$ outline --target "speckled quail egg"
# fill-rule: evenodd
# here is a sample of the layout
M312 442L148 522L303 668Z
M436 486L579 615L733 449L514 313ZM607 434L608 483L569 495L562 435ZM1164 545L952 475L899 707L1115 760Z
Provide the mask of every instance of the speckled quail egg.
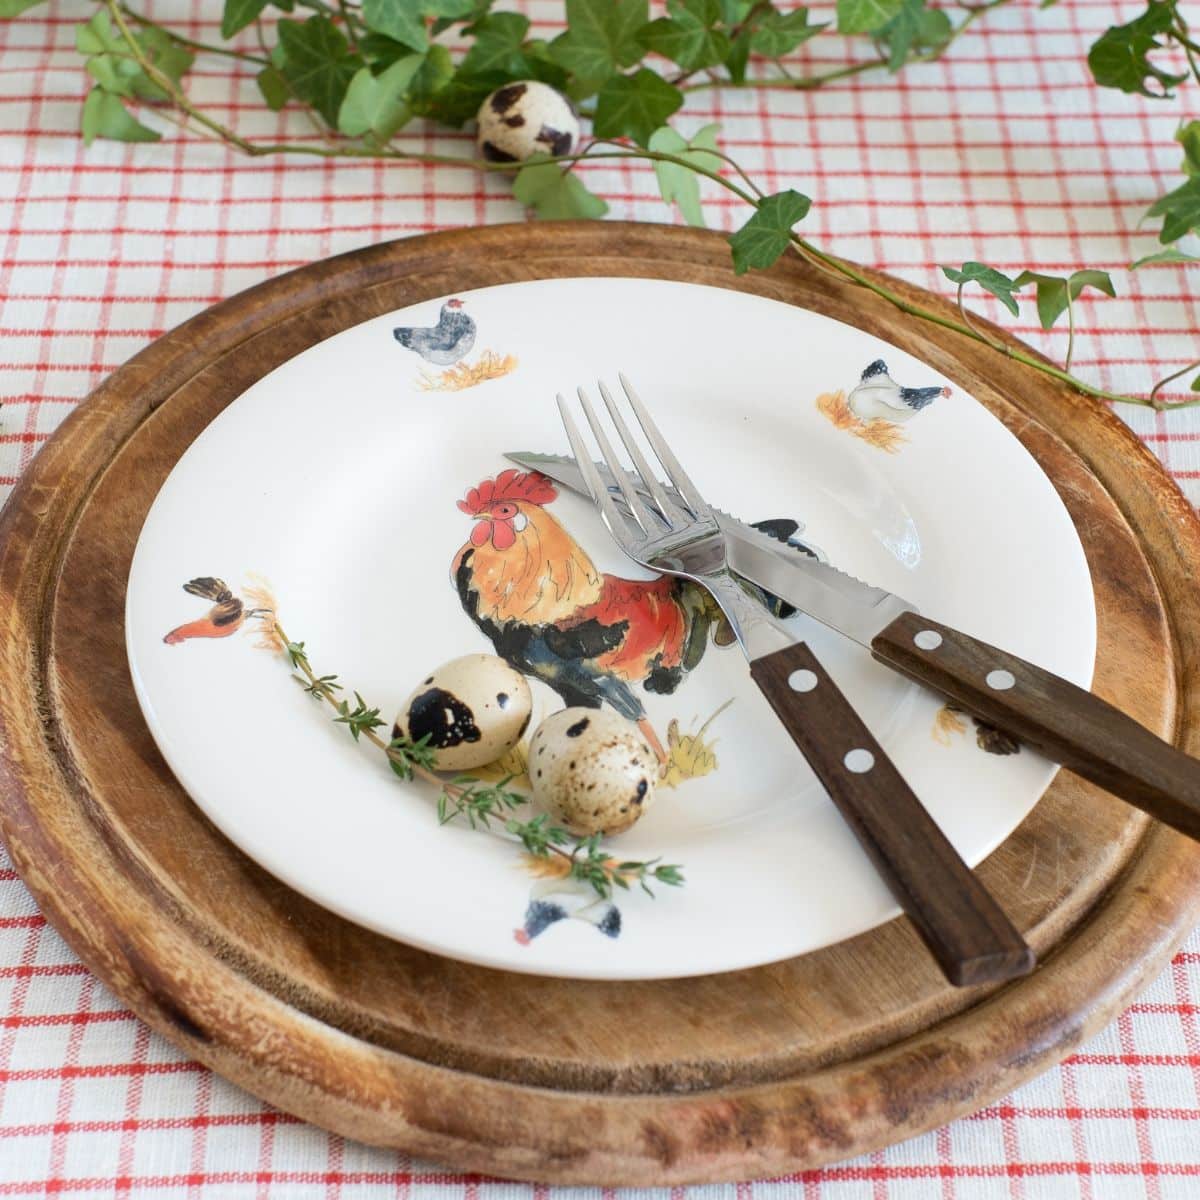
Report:
M471 654L448 661L424 679L404 703L393 727L393 737L406 737L415 742L428 736L428 745L435 750L437 769L449 771L469 770L495 761L514 747L522 738L532 713L532 695L526 678L500 658L486 654Z
M571 153L578 144L580 136L579 119L569 101L552 87L540 81L528 80L508 84L492 92L484 101L477 114L478 127L477 142L480 153L487 160L499 162L523 161L536 153L558 156Z
M534 799L573 833L584 835L600 832L617 834L633 826L652 800L658 767L655 755L636 726L611 710L571 707L553 714L539 725L530 742L528 767Z

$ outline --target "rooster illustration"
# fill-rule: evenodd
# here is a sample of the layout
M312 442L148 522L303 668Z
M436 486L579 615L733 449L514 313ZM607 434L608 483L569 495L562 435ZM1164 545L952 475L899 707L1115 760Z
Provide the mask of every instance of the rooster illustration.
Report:
M450 366L465 357L473 347L476 335L476 323L463 309L463 301L456 298L447 301L442 307L437 325L432 327L397 327L392 331L397 342L420 355L427 362L441 366Z
M241 599L233 594L223 579L211 577L198 577L184 584L183 588L187 593L212 601L212 605L205 616L175 628L165 635L163 640L166 644L173 645L194 638L225 638L236 632L247 619L268 614L272 611L266 608L247 609Z
M540 473L509 469L469 490L457 507L475 521L469 537L454 559L451 576L464 610L504 659L517 670L546 682L568 706L599 707L605 703L635 723L664 762L667 757L634 688L670 695L702 658L711 632L722 645L733 639L712 600L703 590L671 576L640 582L602 573L545 506L558 495L552 482Z

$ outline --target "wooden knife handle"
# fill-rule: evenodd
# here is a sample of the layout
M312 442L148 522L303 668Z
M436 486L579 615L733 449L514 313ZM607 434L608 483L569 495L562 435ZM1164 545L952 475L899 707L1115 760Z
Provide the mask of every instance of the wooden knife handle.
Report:
M1121 798L1192 837L1200 839L1200 761L1190 758L1099 697L1018 657L911 611L897 618L872 640L874 657L949 698L966 711L993 724Z
M922 805L807 644L800 643L751 662L751 674L894 895L913 922L950 982L958 986L1000 982L1029 973L1034 964L1034 954Z

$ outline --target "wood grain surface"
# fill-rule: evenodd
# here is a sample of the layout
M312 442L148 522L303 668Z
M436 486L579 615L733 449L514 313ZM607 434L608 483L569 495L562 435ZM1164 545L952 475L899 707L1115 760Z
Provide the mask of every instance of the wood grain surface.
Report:
M799 643L751 661L750 673L879 873L951 983L960 987L1003 982L1028 974L1034 965L1034 954L976 873L971 871L806 643ZM865 764L852 765L850 755L867 756ZM801 688L792 685L796 674L803 676Z
M518 279L599 275L680 279L753 292L820 311L881 336L922 358L987 404L1041 462L1076 520L1096 583L1100 645L1094 691L1192 754L1200 753L1200 533L1193 513L1155 460L1118 421L1095 405L946 330L918 325L870 294L788 260L768 273L734 278L719 234L657 226L567 223L451 232L371 247L282 276L210 309L154 343L113 376L61 426L26 472L0 522L0 829L17 866L48 917L85 961L136 1013L198 1060L284 1109L344 1134L479 1172L559 1182L646 1184L759 1177L835 1161L906 1137L985 1104L1061 1057L1113 1016L1157 973L1194 921L1200 889L1200 849L1066 771L980 873L1040 957L1034 974L996 990L949 987L906 919L803 958L729 975L654 983L579 983L513 975L440 959L360 930L291 892L233 849L188 800L159 757L134 701L122 636L124 582L141 521L167 473L194 436L250 383L308 346L354 323L424 299ZM941 301L892 281L908 297L948 313Z

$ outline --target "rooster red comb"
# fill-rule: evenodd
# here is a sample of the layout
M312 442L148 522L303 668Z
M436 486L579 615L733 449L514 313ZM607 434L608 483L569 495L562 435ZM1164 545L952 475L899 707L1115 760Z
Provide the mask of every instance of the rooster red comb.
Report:
M492 505L504 501L525 501L543 506L557 497L555 486L547 477L536 471L521 472L511 468L504 471L494 479L487 479L468 491L465 498L457 503L458 508L465 513L472 515L478 514Z

